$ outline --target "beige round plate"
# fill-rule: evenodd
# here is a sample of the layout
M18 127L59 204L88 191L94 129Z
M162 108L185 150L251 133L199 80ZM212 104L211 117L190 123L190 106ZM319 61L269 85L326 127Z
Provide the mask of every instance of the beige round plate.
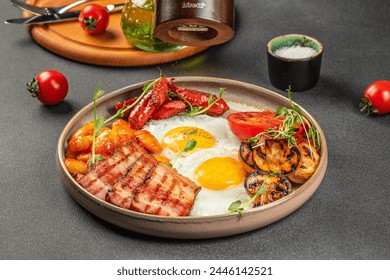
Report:
M176 218L155 216L136 212L120 208L96 198L80 186L67 171L63 160L67 141L71 134L84 123L93 120L93 104L91 103L76 114L66 125L59 138L56 158L59 174L69 193L78 203L93 214L108 222L125 229L149 235L181 239L196 239L222 237L246 232L264 227L285 217L294 211L307 201L318 188L326 172L328 158L325 138L322 130L317 122L307 111L302 108L303 113L312 124L316 125L320 133L322 142L321 159L317 170L307 182L296 189L289 195L273 203L264 206L258 207L246 212L241 217L238 213L198 217L184 217ZM224 97L228 102L244 103L261 109L265 108L274 109L281 106L289 107L288 99L272 91L253 85L232 80L206 77L176 77L175 84L179 86L201 90L211 93L218 93L220 88L225 88ZM98 114L107 117L113 113L112 109L114 104L130 97L139 95L145 82L126 87L105 95L98 100Z

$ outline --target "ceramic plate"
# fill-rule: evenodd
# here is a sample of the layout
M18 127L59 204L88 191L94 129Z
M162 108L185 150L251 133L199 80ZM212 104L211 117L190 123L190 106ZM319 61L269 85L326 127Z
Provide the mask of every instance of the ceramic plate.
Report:
M277 201L248 211L241 215L236 213L205 216L171 218L145 214L123 209L96 198L80 186L66 169L63 161L67 141L74 131L85 123L93 119L93 104L91 103L76 114L66 125L59 138L56 159L59 174L70 195L83 207L93 214L108 222L125 229L148 235L181 239L192 239L213 238L233 235L250 231L266 226L283 218L292 213L302 205L312 196L319 186L326 172L328 156L326 142L322 129L316 121L305 109L301 108L304 115L312 124L316 125L320 134L322 143L321 158L318 168L311 178L289 195ZM261 110L265 108L272 109L282 106L289 107L288 99L276 93L258 86L237 81L218 78L204 77L176 77L175 85L217 94L220 88L225 88L224 98L228 103L254 106ZM114 113L112 109L115 103L140 94L146 81L135 85L128 86L105 95L99 99L97 105L98 115L106 117Z

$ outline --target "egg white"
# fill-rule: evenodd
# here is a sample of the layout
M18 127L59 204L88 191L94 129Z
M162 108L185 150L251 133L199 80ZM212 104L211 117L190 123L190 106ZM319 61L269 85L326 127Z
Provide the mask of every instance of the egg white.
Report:
M199 182L195 178L195 171L199 165L208 159L215 157L231 157L237 160L240 141L230 130L226 119L221 117L212 117L205 115L201 115L193 117L178 116L168 119L155 121L151 121L143 128L149 131L161 142L166 133L172 129L177 127L188 126L192 126L204 129L215 137L216 141L214 146L207 149L203 149L190 153L184 153L174 162L174 168L181 174L187 177L200 186ZM237 200L246 201L250 198L246 193L242 182L241 184L222 190L211 190L203 187L198 194L193 208L191 212L191 216L201 216L223 214L227 213L231 203ZM162 154L171 160L173 160L177 154L165 148Z

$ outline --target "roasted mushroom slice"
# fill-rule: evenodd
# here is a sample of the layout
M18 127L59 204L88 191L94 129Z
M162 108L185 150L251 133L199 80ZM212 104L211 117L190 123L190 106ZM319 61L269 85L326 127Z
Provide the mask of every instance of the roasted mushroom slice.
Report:
M256 165L253 159L253 155L252 144L249 140L244 140L246 141L242 141L242 142L239 149L239 155L238 157L244 169L245 170L249 173L252 172L257 169L256 166Z
M310 178L317 168L320 160L320 153L319 149L316 149L313 145L309 145L309 142L305 141L301 141L297 143L298 150L300 150L301 158L300 162L296 170L287 175L288 179L296 183L302 184Z
M287 139L265 139L264 144L259 146L258 148L253 150L253 158L258 168L264 171L275 172L286 174L293 172L297 168L300 161L300 152L298 148L289 146Z
M244 186L248 194L253 197L261 187L266 186L267 190L254 200L253 207L264 205L272 202L284 197L292 192L292 186L291 184L285 175L278 173L272 173L260 170L257 170L248 175L245 181Z

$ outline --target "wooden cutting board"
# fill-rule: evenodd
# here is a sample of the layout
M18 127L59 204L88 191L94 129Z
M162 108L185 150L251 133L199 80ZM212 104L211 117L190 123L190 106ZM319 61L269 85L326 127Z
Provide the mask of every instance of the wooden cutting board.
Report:
M92 36L83 31L78 21L71 21L41 25L32 25L27 28L33 39L44 48L50 51L68 59L89 64L108 66L126 67L131 66L139 66L156 65L170 62L185 58L194 55L207 49L207 47L187 47L177 51L161 53L147 52L138 49L132 46L126 39L122 32L120 24L121 13L110 14L110 22L106 31L102 34ZM26 0L27 3L39 6L53 6L68 4L76 0ZM122 0L101 0L92 2L102 5L122 3ZM72 9L73 10L79 10L87 4L83 4ZM30 16L32 15L24 12L23 16Z

